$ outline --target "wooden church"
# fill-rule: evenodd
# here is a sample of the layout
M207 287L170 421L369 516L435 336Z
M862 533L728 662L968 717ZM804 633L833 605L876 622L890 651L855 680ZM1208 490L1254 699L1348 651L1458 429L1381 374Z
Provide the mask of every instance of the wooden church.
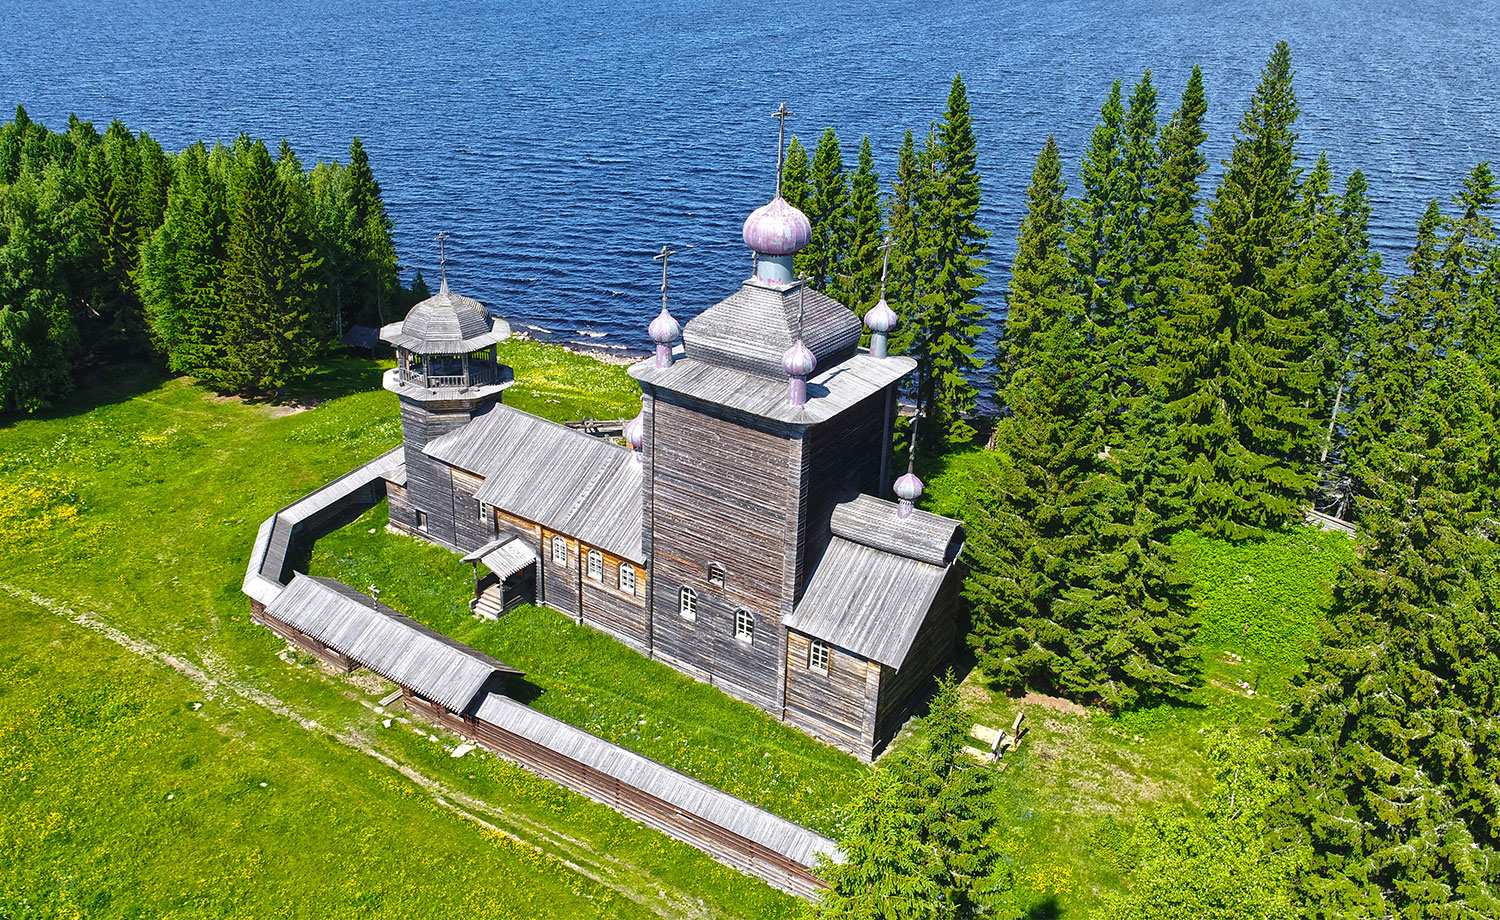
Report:
M872 345L862 349L862 322L851 310L794 277L791 260L811 238L808 218L778 195L746 220L742 238L757 256L754 275L681 327L667 309L664 252L663 309L649 328L656 356L629 368L642 390L642 413L625 427L627 448L503 405L513 374L496 360L495 344L510 335L507 323L447 287L380 332L399 356L384 385L401 399L406 482L388 486L391 525L462 553L476 569L476 611L490 616L524 600L544 604L867 760L895 733L956 649L963 530L959 522L913 508L923 486L909 470L891 485L890 448L899 383L916 368L913 359L886 354L886 338L898 320L883 298L865 317Z

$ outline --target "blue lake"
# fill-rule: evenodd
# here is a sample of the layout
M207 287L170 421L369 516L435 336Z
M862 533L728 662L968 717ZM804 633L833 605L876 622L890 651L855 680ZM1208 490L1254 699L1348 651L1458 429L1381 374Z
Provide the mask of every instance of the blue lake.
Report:
M954 71L962 71L972 96L991 243L988 302L1000 305L1030 169L1045 136L1055 132L1073 169L1111 81L1153 69L1165 115L1175 104L1193 62L1203 65L1210 106L1208 155L1216 163L1228 153L1234 128L1272 45L1283 37L1293 45L1304 161L1327 149L1340 179L1357 166L1370 178L1376 242L1391 269L1399 269L1425 201L1450 195L1477 161L1500 157L1500 4L1177 0L1031 3L707 3L389 2L90 0L1 4L0 105L24 104L33 118L60 129L72 111L100 126L117 117L176 149L200 137L228 139L241 132L290 141L304 159L346 158L350 135L364 138L396 226L401 263L435 275L437 230L449 230L451 283L514 320L550 330L557 339L637 351L658 301L659 272L649 256L665 242L682 251L672 264L672 308L687 317L725 295L751 268L738 231L745 215L768 198L774 186L775 104L785 98L796 112L788 128L810 143L828 124L837 127L851 162L860 136L869 135L888 179L902 134L939 118Z

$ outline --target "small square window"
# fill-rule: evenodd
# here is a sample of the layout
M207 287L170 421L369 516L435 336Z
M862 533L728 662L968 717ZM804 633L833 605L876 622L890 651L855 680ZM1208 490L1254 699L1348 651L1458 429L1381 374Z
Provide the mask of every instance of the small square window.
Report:
M711 585L721 588L725 587L726 581L726 576L724 567L717 563L711 563L708 567L708 580Z
M753 642L754 622L753 616L747 609L741 608L736 611L735 618L735 639L748 643Z
M415 524L418 529L425 532L428 528L427 523L427 518L425 512L417 509L414 513Z
M627 563L621 563L619 570L619 577L618 582L620 590L633 594L635 590L636 574L634 566Z
M554 563L561 564L566 564L568 560L568 552L566 539L561 536L554 536L552 539L552 559Z
M598 581L603 581L603 560L602 556L598 551L590 550L588 554L588 576L592 579Z
M823 640L813 639L810 646L808 668L826 673L829 669L830 653L829 647Z

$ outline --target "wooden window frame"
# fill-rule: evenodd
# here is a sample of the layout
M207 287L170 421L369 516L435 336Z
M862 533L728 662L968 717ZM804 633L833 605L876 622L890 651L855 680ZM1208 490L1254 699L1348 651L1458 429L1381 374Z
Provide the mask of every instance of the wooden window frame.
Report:
M413 509L414 523L417 529L422 532L428 532L427 516L424 511L417 509Z
M754 628L754 614L746 608L736 608L734 628L736 640L748 644L753 644Z
M696 621L697 593L691 586L683 585L679 592L679 614L684 620Z
M603 583L604 562L602 554L596 550L589 550L587 556L587 576L591 579Z
M554 564L566 565L568 560L567 542L565 537L558 535L553 535L551 545L551 558ZM559 549L561 549L561 558L559 558Z
M635 568L632 564L622 562L619 567L618 574L618 585L620 590L635 596L636 578Z
M808 660L808 669L826 674L830 673L831 651L829 644L820 639L814 638L810 641Z
M722 589L726 587L727 580L727 576L725 568L721 563L709 563L707 567L707 579L709 584Z

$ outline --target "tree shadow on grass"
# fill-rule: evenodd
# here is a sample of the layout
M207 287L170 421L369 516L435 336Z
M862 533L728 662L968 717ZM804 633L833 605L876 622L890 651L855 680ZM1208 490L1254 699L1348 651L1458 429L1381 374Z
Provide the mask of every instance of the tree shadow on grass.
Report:
M149 361L126 361L117 363L95 365L80 370L75 387L68 395L49 408L35 414L13 413L0 413L0 430L4 430L23 420L54 420L82 415L101 407L123 403L160 387L174 376L157 364Z
M1052 895L1048 895L1040 901L1027 908L1021 916L1026 920L1061 920L1063 913L1061 905L1056 897Z
M382 375L390 364L389 360L374 359L345 351L330 355L321 360L317 369L307 376L285 387L279 395L269 401L275 404L299 404L316 403L382 389Z

